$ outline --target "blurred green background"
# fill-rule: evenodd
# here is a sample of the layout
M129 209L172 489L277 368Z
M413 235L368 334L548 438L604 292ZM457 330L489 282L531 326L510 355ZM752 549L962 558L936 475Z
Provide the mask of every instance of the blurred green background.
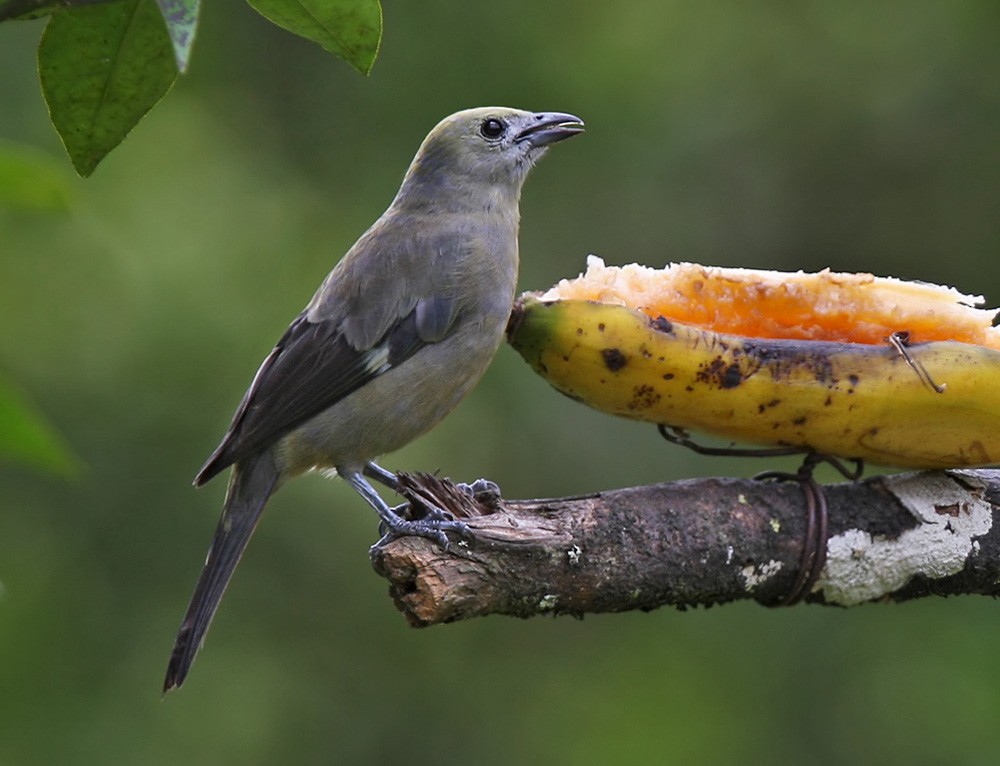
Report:
M256 366L338 257L387 205L419 141L440 116L488 103L578 113L589 124L586 136L553 149L526 185L522 206L522 287L535 290L578 272L591 251L614 263L681 260L768 268L860 270L954 285L1000 305L1000 4L984 2L762 3L395 2L386 0L383 48L370 79L237 4L205 4L191 71L86 182L71 179L72 203L65 214L0 209L0 369L28 391L87 466L77 479L65 481L6 462L0 468L0 764L647 763L994 763L1000 744L1000 665L993 642L1000 631L1000 606L981 597L855 608L768 610L749 604L703 610L529 621L493 618L419 631L407 628L366 559L377 532L374 515L343 484L308 476L277 494L240 568L186 687L161 701L162 670L220 510L224 481L195 492L189 480L217 442ZM508 497L552 496L701 475L749 475L761 465L694 456L661 442L654 429L585 410L553 392L507 347L472 396L433 433L384 461L385 466L495 479ZM33 55L43 23L0 24L0 138L38 146L71 175L39 93Z

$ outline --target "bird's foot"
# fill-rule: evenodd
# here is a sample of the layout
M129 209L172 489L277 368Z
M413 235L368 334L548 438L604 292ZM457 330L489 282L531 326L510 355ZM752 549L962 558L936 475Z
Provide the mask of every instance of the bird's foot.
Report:
M499 486L494 482L488 479L480 478L470 483L461 482L456 485L458 489L473 498L477 499L481 496L485 495L498 500L501 496L501 492Z
M470 539L472 535L468 525L455 519L451 514L432 506L424 506L427 515L417 519L406 519L400 512L408 509L411 504L406 503L391 509L385 514L380 514L381 520L379 527L380 539L371 548L372 553L382 548L400 537L411 536L423 537L438 543L446 552L450 550L451 542L448 533L452 533L462 538Z

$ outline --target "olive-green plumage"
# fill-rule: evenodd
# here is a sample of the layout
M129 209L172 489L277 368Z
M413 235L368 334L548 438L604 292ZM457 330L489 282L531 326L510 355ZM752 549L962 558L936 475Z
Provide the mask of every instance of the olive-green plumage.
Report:
M395 478L372 460L411 442L449 413L481 377L501 342L517 283L519 199L525 175L549 145L582 132L582 122L573 115L491 107L461 111L442 120L423 141L392 204L339 262L260 367L223 440L194 480L199 486L231 465L233 469L223 513L168 664L165 691L182 684L231 576L270 495L288 479L314 468L335 469L377 512L391 535L418 534L439 539L462 524L443 518L407 522L390 509L362 474L393 487Z

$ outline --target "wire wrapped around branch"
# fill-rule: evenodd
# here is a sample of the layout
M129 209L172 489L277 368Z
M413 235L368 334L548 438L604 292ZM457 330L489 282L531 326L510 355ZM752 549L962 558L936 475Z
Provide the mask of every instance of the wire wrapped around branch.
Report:
M519 616L648 610L667 605L686 607L750 599L777 606L795 581L806 524L802 489L796 485L727 478L697 479L548 500L503 500L487 493L474 498L449 481L425 475L401 475L401 490L417 507L423 498L465 519L471 531L470 539L454 542L447 551L422 538L402 538L373 553L373 566L389 583L392 597L411 625L422 626L491 614ZM902 600L921 596L969 593L1000 596L1000 470L955 470L874 477L864 481L823 486L830 510L826 565L807 602L847 606L871 600Z

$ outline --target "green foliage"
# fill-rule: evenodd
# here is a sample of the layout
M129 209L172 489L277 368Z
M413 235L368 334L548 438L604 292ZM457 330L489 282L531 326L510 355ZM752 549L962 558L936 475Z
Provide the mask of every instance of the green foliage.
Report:
M6 457L41 470L71 477L79 472L80 462L71 452L60 435L53 429L19 389L0 373L0 457Z
M366 76L373 66L379 47L382 29L382 19L380 3L376 0L248 0L249 4L264 16L283 28L317 43L329 52L345 60Z
M177 74L172 45L155 0L122 0L55 14L46 27L38 51L38 65L42 88L52 120L79 175L89 176L106 154L112 150L171 87Z
M38 64L42 87L52 121L79 175L90 176L103 158L123 140L145 114L164 96L180 73L187 71L198 24L201 0L0 0L0 21L21 20L51 15L38 49ZM382 23L380 0L248 0L253 7L276 24L320 45L364 74L370 73L380 46Z

